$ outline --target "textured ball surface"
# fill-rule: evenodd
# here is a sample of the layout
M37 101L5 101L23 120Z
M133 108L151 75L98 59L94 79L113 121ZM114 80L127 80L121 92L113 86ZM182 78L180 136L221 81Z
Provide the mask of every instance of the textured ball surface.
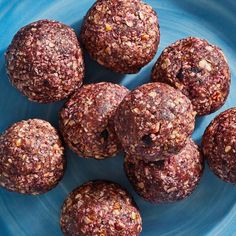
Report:
M74 152L83 157L89 157L98 159L102 159L116 155L121 150L121 146L115 133L113 120L115 111L126 94L128 94L129 90L122 86L106 82L101 83L85 85L76 92L65 105L60 114L60 128L65 141Z
M97 235L102 236L102 235L113 236L139 236L142 229L142 220L139 212L134 202L128 193L117 184L105 181L91 181L75 189L66 199L62 208L61 217L61 228L64 234L64 235L79 236Z
M5 55L7 71L10 80L15 87L32 101L44 103L54 102L66 98L74 91L81 86L84 75L84 63L81 49L75 33L72 28L56 21L46 20L41 20L30 24L20 29L14 37Z
M178 41L168 47L164 50L154 66L152 74L152 80L166 83L182 91L191 101L196 112L200 115L205 115L213 112L219 109L225 102L228 96L231 82L231 77L228 63L221 49L209 43L205 40L197 38L190 37Z
M162 159L177 153L184 147L188 138L192 133L194 128L195 116L190 100L179 91L166 84L160 83L150 83L141 86L134 90L126 96L118 108L115 117L115 128L117 135L120 140L125 151L130 154L136 156L141 156L147 161L154 161Z
M220 178L225 181L231 183L236 184L236 108L232 108L223 112L214 119L207 128L204 134L202 144L203 148L203 152L208 162L209 166L214 173Z
M26 194L39 194L47 192L57 185L64 173L65 165L65 161L63 153L64 149L59 138L57 131L46 121L37 119L30 119L32 120L22 121L14 124L0 136L0 185L8 190Z
M114 71L121 73L136 73L144 66L150 62L156 53L160 39L159 25L157 15L151 6L139 0L99 0L94 4L85 17L80 37L85 47L88 51L92 58L102 65Z
M131 183L135 189L138 194L146 200L155 203L162 203L173 202L184 199L192 193L198 184L202 175L203 169L203 161L202 156L196 144L191 140L189 140L186 145L179 153L168 158L160 161L147 163L140 159L131 155L127 154L125 158L125 163L124 165L126 173Z

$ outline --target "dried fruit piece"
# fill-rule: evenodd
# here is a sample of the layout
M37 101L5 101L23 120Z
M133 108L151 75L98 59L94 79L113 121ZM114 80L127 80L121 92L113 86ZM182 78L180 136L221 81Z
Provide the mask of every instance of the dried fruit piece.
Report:
M106 24L106 31L111 31L112 30L112 26L108 24Z
M176 76L178 79L183 79L184 78L183 69L181 68L178 72Z
M146 146L150 146L153 142L151 136L149 135L144 135L142 138L142 140Z

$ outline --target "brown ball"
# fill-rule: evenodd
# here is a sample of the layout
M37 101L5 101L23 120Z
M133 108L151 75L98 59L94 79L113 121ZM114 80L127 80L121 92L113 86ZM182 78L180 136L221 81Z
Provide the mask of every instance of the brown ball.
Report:
M84 63L81 49L75 33L72 28L56 21L45 20L41 20L30 24L20 29L14 37L5 55L7 71L10 80L16 88L31 100L42 103L54 102L66 98L75 90L81 86L84 75Z
M60 114L60 128L65 141L74 152L83 157L89 157L98 159L102 159L116 155L121 150L121 146L114 131L114 126L113 122L114 114L118 106L128 92L130 91L122 86L106 82L86 85L79 89L65 105Z
M139 236L142 229L142 220L139 212L133 200L126 190L122 188L117 184L106 181L91 181L75 189L66 199L62 208L60 224L64 235L77 236L99 235L100 236L104 235L111 236Z
M8 190L26 194L41 194L46 192L55 187L63 176L65 167L64 150L57 132L47 121L36 119L31 119L26 121L22 121L14 124L0 136L0 185Z
M88 51L92 58L102 65L116 72L123 73L136 73L144 66L150 62L155 55L160 41L160 36L159 25L157 15L151 6L139 0L99 0L94 4L85 17L80 37L85 47Z
M202 175L203 169L203 161L202 156L196 144L191 140L189 140L184 148L177 154L170 157L166 159L155 162L151 162L147 163L142 160L142 157L137 157L127 154L125 158L125 162L124 167L129 180L139 195L144 198L144 199L153 203L165 203L172 202L184 199L192 193L198 184Z
M191 101L195 110L198 115L204 115L212 113L221 107L225 102L228 96L230 87L231 79L229 66L221 49L216 46L209 44L206 40L190 37L178 41L166 48L158 59L153 69L152 76L152 80L167 83L183 92Z
M114 119L116 133L122 144L126 152L135 156L141 156L147 161L156 161L178 153L185 145L188 138L192 133L194 129L195 115L190 100L179 91L166 84L158 83L150 83L139 87L126 96L118 108Z
M236 108L232 108L225 111L216 117L210 124L207 128L203 136L202 147L203 145L203 152L207 160L208 164L211 169L218 177L227 182L234 184L236 184Z

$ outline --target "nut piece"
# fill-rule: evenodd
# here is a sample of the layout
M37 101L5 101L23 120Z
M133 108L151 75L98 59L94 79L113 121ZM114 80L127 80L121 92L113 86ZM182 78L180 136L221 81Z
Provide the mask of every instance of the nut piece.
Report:
M20 29L14 37L6 52L6 65L9 78L13 85L32 101L43 103L53 102L64 99L81 86L84 75L84 61L81 49L75 33L72 28L56 21L46 20L41 20L30 24Z
M179 40L168 47L163 51L153 68L152 75L152 81L157 82L164 82L178 89L186 95L191 101L195 110L199 116L209 114L219 109L225 102L229 93L231 78L229 66L221 49L216 46L209 44L206 40L190 37L180 40Z
M83 44L93 59L103 66L120 73L136 73L144 66L150 62L155 55L160 41L160 36L159 25L157 15L151 6L139 0L101 0L95 2L95 3L88 12L84 20L80 37Z
M117 184L106 181L92 181L82 185L69 194L62 207L61 218L60 222L62 231L65 235L78 236L98 235L115 236L139 236L142 229L142 219L135 203L127 191L122 188Z
M114 131L114 127L113 122L114 114L118 106L128 92L130 91L122 86L115 84L105 82L86 85L79 89L65 105L60 114L60 128L65 141L74 152L83 157L89 157L99 159L107 158L116 155L121 150L121 146Z
M236 108L232 108L225 111L218 115L210 124L207 128L203 136L202 147L203 145L203 152L207 160L208 164L211 169L218 177L227 182L234 184L236 184L236 134Z
M202 59L199 63L199 67L203 69L207 69L205 70L210 71L212 70L211 64L204 59Z
M188 138L194 130L195 116L190 100L179 91L163 83L150 83L137 88L126 96L118 108L114 120L116 133L125 151L131 155L136 156L142 156L147 161L155 161L160 160L178 153L185 145Z
M142 160L144 158L130 155L126 154L124 167L129 180L139 195L144 198L144 199L153 203L163 203L172 202L184 199L192 193L198 184L202 175L203 169L203 159L201 154L196 144L192 140L188 140L186 145L179 153L168 158L162 161L152 162L147 163Z
M64 149L62 145L57 132L48 122L37 119L31 119L33 120L22 121L14 124L0 136L0 185L8 190L26 194L42 194L54 188L63 176L65 167L65 161L63 153Z
M233 148L230 146L226 146L225 148L225 152L227 153Z

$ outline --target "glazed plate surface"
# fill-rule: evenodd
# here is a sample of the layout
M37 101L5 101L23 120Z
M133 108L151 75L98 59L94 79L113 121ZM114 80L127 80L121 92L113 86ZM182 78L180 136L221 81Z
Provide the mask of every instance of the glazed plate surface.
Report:
M143 218L143 227L142 236L232 236L236 235L236 187L230 184L226 184L213 175L206 166L203 178L199 186L192 196L185 200L174 204L154 205L145 202L135 194L124 174L122 156L103 161L87 160L78 157L67 149L67 168L64 178L56 188L50 192L41 196L26 196L8 192L0 188L0 236L58 236L62 235L59 225L60 208L67 194L73 189L84 182L93 179L108 179L119 183L130 190L141 210ZM161 30L161 43L157 54L154 60L137 74L133 75L119 75L104 69L86 56L86 83L105 81L120 83L131 89L149 81L151 69L155 61L165 47L177 40L191 35L207 39L212 43L221 46L230 64L232 75L232 83L230 95L226 103L220 110L209 116L198 118L193 138L199 143L202 135L207 125L219 112L236 105L236 1L232 0L145 0L158 12ZM58 112L64 102L47 105L42 105L30 102L11 86L6 75L4 60L4 53L12 38L19 28L33 21L46 18L58 20L73 27L77 33L80 31L81 23L84 16L95 0L58 0L54 1L42 0L38 1L28 0L21 1L13 0L0 0L0 132L4 131L11 123L30 118L39 118L47 120L58 128Z

